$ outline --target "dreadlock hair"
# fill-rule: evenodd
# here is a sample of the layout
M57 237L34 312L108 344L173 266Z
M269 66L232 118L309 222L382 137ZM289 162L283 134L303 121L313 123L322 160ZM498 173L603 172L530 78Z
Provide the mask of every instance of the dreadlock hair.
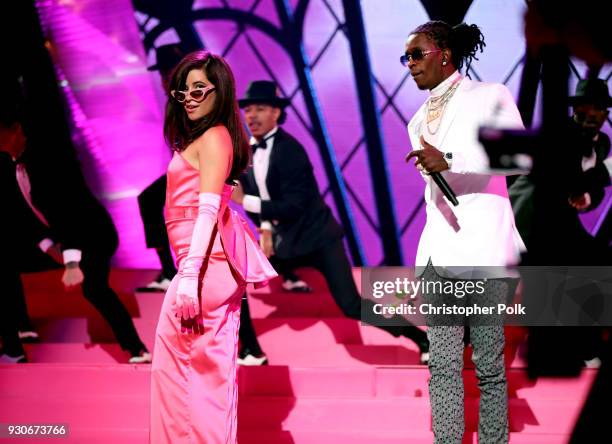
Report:
M452 26L443 21L430 21L415 28L410 34L422 33L434 42L439 49L450 49L451 53L451 62L459 71L465 65L467 74L473 60L478 60L475 54L479 51L482 52L485 45L484 36L478 26L474 24L468 25L464 23Z

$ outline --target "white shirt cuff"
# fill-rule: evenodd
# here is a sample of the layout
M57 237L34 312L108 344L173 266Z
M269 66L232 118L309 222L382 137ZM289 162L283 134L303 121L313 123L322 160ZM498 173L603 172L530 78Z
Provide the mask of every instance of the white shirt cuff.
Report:
M267 230L272 231L273 229L271 222L267 221L262 221L260 225L260 229L263 230Z
M41 241L40 241L38 245L41 250L46 253L48 249L54 245L54 243L51 239L47 238L46 238Z
M243 201L243 206L245 210L245 211L258 214L261 213L261 200L259 197L251 195L245 195Z
M63 251L63 256L64 264L66 264L70 262L80 262L82 254L80 250L74 249L68 249Z
M609 173L610 177L612 177L612 157L605 159L603 162L607 169Z

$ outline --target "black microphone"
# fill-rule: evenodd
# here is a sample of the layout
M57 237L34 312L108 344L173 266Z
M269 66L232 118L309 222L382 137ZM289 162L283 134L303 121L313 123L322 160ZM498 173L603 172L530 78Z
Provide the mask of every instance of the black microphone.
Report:
M447 199L455 206L458 206L459 203L456 196L454 192L442 175L438 172L430 172L428 173ZM414 150L407 155L405 160L408 161L412 157L419 157L419 150Z
M438 172L431 172L430 175L433 180L437 185L444 195L454 206L458 206L459 203L456 196L454 192L442 175Z

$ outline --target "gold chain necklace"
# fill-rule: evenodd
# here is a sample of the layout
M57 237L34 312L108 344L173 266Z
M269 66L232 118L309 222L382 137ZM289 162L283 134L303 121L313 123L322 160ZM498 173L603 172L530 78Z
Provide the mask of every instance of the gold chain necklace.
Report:
M430 97L427 107L427 120L426 124L429 134L434 135L437 133L441 125L442 116L445 110L447 104L453 96L459 85L460 81L457 81L450 86L443 94L438 97L432 98ZM433 131L430 127L430 123L439 118L438 126Z

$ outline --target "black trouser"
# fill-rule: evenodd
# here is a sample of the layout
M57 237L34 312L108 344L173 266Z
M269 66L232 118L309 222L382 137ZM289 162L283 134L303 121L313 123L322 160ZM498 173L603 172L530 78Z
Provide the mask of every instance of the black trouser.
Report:
M0 335L3 345L3 352L11 356L18 356L24 354L24 350L18 335L20 318L22 323L24 316L27 323L29 320L23 297L23 289L19 274L15 267L7 266L3 266L0 274L4 289L0 298Z
M277 273L281 276L284 281L289 280L294 281L298 281L299 277L295 274L294 269L292 266L291 260L287 261L288 260L282 260L275 256L270 256L270 262L273 266Z
M120 346L134 355L146 348L135 329L131 316L115 292L110 286L109 282L111 258L115 249L111 251L94 248L90 250L83 250L80 266L84 276L82 287L84 297L93 305L109 324Z
M170 280L175 276L177 271L172 257L164 217L164 208L166 196L167 179L166 175L163 175L146 188L138 197L138 203L140 212L144 227L146 244L148 248L155 248L158 254L162 268L162 274Z
M357 320L362 320L362 304L372 305L372 301L360 297L352 275L352 269L347 257L342 240L338 239L313 252L303 256L289 259L283 261L290 270L299 267L313 267L323 274L333 298L345 316ZM406 336L417 344L421 350L427 349L428 342L426 333L413 325L406 325L406 320L394 319L390 320L380 315L371 314L365 321L390 333L394 336ZM368 313L373 313L372 307L366 307Z
M0 269L0 282L2 282L3 288L0 294L0 335L2 339L4 352L12 356L23 355L24 351L17 332L32 330L32 327L25 302L23 286L20 276L21 272L30 272L44 270L55 267L55 263L35 246L16 241L6 231L1 237L3 265Z
M263 352L257 338L257 336L252 322L246 291L242 297L240 319L239 337L242 349L247 349L252 354L257 355L261 355Z

